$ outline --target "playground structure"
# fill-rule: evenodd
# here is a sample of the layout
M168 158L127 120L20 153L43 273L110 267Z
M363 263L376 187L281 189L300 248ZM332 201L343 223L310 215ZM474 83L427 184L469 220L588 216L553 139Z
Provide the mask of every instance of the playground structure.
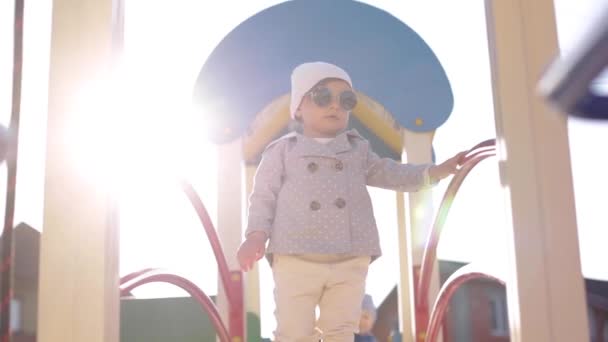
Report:
M226 288L231 308L229 314L230 320L227 322L222 322L220 318L220 314L208 299L205 294L199 291L187 280L168 273L154 273L150 270L145 270L140 273L130 275L121 279L121 290L125 293L137 286L141 285L148 282L159 281L166 281L188 290L190 294L199 300L204 309L209 312L213 319L214 324L220 337L224 341L242 339L244 330L242 317L243 309L242 284L242 276L237 272L229 272L229 266L222 266L224 258L218 250L214 247L216 254L216 258L219 264L222 282ZM489 277L497 281L502 281L510 275L501 275L499 276L488 274L488 271L484 272L473 270L469 273L465 268L449 283L451 284L439 293L439 300L436 304L435 309L430 312L428 321L428 325L422 324L427 319L416 319L417 326L425 326L424 328L418 327L416 330L416 335L420 341L426 339L432 341L436 336L437 328L441 320L441 315L449 298L450 293L461 283L473 277ZM560 328L558 324L549 324L545 325L541 324L536 330L525 324L528 322L524 319L519 323L521 329L518 333L523 336L527 336L528 340L533 341L543 341L548 340L542 337L547 335L546 331L551 331L550 336L564 336L564 341L576 340L585 334L584 329L584 319L580 319L571 320L569 326L570 332L563 335L558 331ZM463 163L463 170L451 181L455 185L454 190L458 187L468 172L479 162L494 153L491 144L483 145L479 148L475 148L471 151L471 155ZM507 8L491 8L490 11L496 11L493 18L498 19L494 24L499 34L504 27L503 22L499 19L504 19L512 15L521 15L525 17L537 18L537 15L544 14L545 8L542 11L537 9L524 9L526 10L512 8L507 4L497 4L497 6L504 6ZM112 309L112 304L104 304L112 301L109 299L117 295L111 291L103 290L105 295L101 296L101 305L104 307L102 315L92 315L88 319L95 321L100 321L104 322L101 329L90 333L93 334L103 332L102 336L108 336L105 334L112 334L107 329L112 330L104 325L112 321L111 317L116 314L115 309ZM420 296L420 293L428 290L427 283L429 278L425 276L430 266L424 267L428 262L431 266L434 258L434 249L438 238L438 234L429 236L427 250L428 255L424 259L421 275L420 282L418 286L418 296ZM513 152L516 157L518 153L526 155L525 153L509 144L513 139L514 132L509 130L516 126L510 126L518 120L513 119L513 121L507 120L501 123L507 127L502 131L498 131L498 146ZM10 275L10 230L12 223L10 203L14 204L14 200L7 200L7 210L5 226L4 242L8 248L3 249L4 264L3 271ZM540 128L533 126L541 132L533 131L539 134L541 143L549 143L556 139L558 140L557 146L563 146L563 137L559 128L551 126L544 128L548 130L547 133ZM191 192L188 186L184 184L184 190L194 205L199 215L208 234L214 231L205 223L208 217L205 212L203 207L198 204L202 204L196 200L195 194ZM12 172L12 179L9 171L9 195L14 196L14 182L16 153L9 153L7 160L7 164ZM502 74L507 71L503 60L496 61L494 66L499 77L494 81L502 86L513 87L512 80L503 84L504 79L499 78ZM97 226L93 225L92 229L98 229L101 231L106 231L98 228L104 227L106 221L104 220L107 208L103 206L98 207L100 213L105 213L103 215L84 220L77 220L76 226L90 220L97 220L104 223L101 225L97 224ZM526 48L531 48L528 46L524 47L518 46L518 42L510 41L506 42L500 40L501 35L498 35L494 46L499 53L507 46L513 48L510 44L514 44L523 51L527 51ZM558 300L551 296L548 296L543 299L550 303L548 311L564 309ZM10 315L5 311L2 317L2 328L3 336L9 336L4 338L10 338L8 328L8 318ZM47 299L42 303L41 310L41 317L46 321L51 314L47 309L52 302ZM534 311L525 305L522 305L518 312L513 315L522 315L522 318L529 317L525 315L532 315ZM18 125L18 116L19 110L18 104L12 113L16 115L11 122L10 129L15 130ZM418 304L428 304L426 296L423 297L417 297L415 305L418 310L425 305ZM3 298L10 298L10 284L3 283L2 288ZM103 282L105 288L118 288L117 284L110 278ZM47 326L46 330L41 331L42 336L58 336L53 334L53 330L57 334L55 329L49 329ZM56 166L58 161L51 160L51 166L49 173L59 172ZM104 245L103 255L111 259L112 253L111 249ZM517 266L516 269L525 281L529 275ZM576 280L570 283L574 284L572 293L580 295L580 287L576 287ZM563 160L546 160L538 162L542 165L545 163L556 163L560 164ZM435 234L439 232L441 227L441 220L437 220L434 229ZM560 280L555 275L549 274L546 279L551 282ZM53 258L49 257L53 252L53 247L49 250L45 250L47 259L56 260ZM519 257L525 259L526 256L524 252L515 248L515 251L519 253ZM54 282L48 276L42 280L50 282L42 287L49 286L53 287L49 284ZM14 101L19 102L19 91L13 93ZM23 12L23 2L16 2L22 4L17 7L17 13ZM58 200L52 190L48 200ZM524 284L518 283L513 285L514 288L525 288ZM55 210L60 211L60 207L51 205L49 210ZM216 244L216 239L212 238L213 233L211 233L210 238L212 245ZM526 85L531 89L533 82L528 79ZM51 184L56 184L58 178L51 177ZM552 241L556 247L564 242L556 241ZM516 182L514 185L515 195L519 188ZM546 265L550 271L553 269L551 266L555 267L555 264ZM23 30L15 30L17 38ZM549 250L543 250L548 254L554 256L553 252ZM72 317L79 312L71 312L68 316ZM499 15L500 10L506 10L506 14ZM107 241L108 236L102 235L105 238L99 240ZM20 44L14 44L17 48L16 51L20 49ZM534 66L538 67L538 62L530 63ZM42 290L43 298L45 293L48 295L48 291ZM504 98L501 104L509 103ZM515 72L526 72L516 68ZM14 147L16 151L16 141L12 141ZM86 192L88 187L84 187L81 191ZM16 20L16 24L22 24L22 21ZM501 108L500 113L509 108ZM538 211L543 212L548 208L543 208ZM567 339L573 336L579 336L574 339ZM53 235L53 230L50 230L48 234ZM19 68L16 68L16 74L19 74ZM86 332L79 336L88 336ZM531 336L540 336L538 340ZM65 341L72 341L69 336ZM571 249L565 248L566 252L571 251ZM530 141L530 137L526 142L534 142L534 140ZM536 28L526 28L534 31ZM61 324L56 328L61 330ZM107 270L99 273L106 274ZM58 120L64 120L68 118L61 118ZM547 196L547 194L540 193L543 196ZM532 254L531 259L536 260ZM551 201L549 201L549 207L551 207ZM514 212L519 208L513 208ZM542 243L539 243L539 247L542 247ZM95 251L101 253L97 248ZM549 0L545 5L550 4ZM110 230L109 235L111 238L111 230ZM546 23L541 20L541 24ZM513 168L517 168L517 163ZM509 173L505 177L509 178ZM536 182L541 182L537 178ZM73 227L73 225L68 225L68 227ZM516 294L514 298L519 298ZM93 207L97 204L92 203ZM538 241L543 242L542 238ZM527 186L531 184L522 184ZM9 277L3 277L3 280ZM506 46L500 45L505 43ZM546 50L544 54L548 54ZM509 71L514 72L510 68ZM534 209L538 209L536 205ZM426 325L429 327L427 331ZM20 63L15 64L20 66ZM54 188L51 185L51 190ZM513 158L517 161L519 159ZM238 296L240 292L240 299ZM72 337L76 339L79 337ZM17 83L16 87L19 88ZM59 93L62 88L60 87ZM46 240L49 244L49 240ZM573 267L571 264L569 267ZM534 294L528 294L531 296ZM17 52L15 55L18 56Z
M443 316L448 306L451 295L465 282L471 279L480 278L491 279L505 284L503 280L488 270L484 272L467 267L462 269L454 279L446 283L439 294L438 299L429 316L429 308L428 299L433 265L436 261L436 249L438 245L441 229L445 223L451 204L459 188L466 176L479 162L494 155L494 139L480 143L472 148L459 163L462 167L452 180L437 215L435 223L426 243L420 278L417 284L416 309L416 316L417 336L421 336L420 342L436 342L439 333ZM243 320L244 314L242 280L242 274L238 271L230 272L212 223L202 202L191 185L184 181L182 188L190 200L200 219L215 255L222 285L226 288L229 304L229 319L227 323L223 322L215 305L207 295L194 284L186 279L175 274L163 273L153 269L146 269L121 277L121 295L127 295L132 290L139 286L153 282L165 282L178 286L185 290L200 304L202 309L208 314L221 342L239 341L244 335L245 326Z
M242 271L230 271L227 265L225 256L209 215L200 198L192 186L184 181L181 186L196 212L204 229L215 256L222 286L227 294L229 313L229 321L224 323L214 303L202 290L189 280L178 275L153 269L146 269L126 275L120 279L121 295L127 295L132 290L142 285L153 282L163 282L172 284L185 290L200 304L202 309L208 314L220 341L227 342L241 340L245 334Z
M466 282L476 279L486 279L505 285L506 276L500 268L491 268L486 265L469 264L452 275L441 288L434 304L431 308L428 301L433 267L436 262L436 251L440 238L442 229L445 224L452 204L460 187L468 175L478 163L495 155L495 140L491 139L472 147L459 163L462 167L452 179L444 195L425 245L419 279L416 285L416 315L414 319L416 323L416 334L421 342L437 342L446 311L455 292ZM121 277L121 294L125 295L137 287L152 282L166 282L183 288L200 304L202 309L208 314L221 342L239 340L244 334L245 326L242 318L244 314L242 281L242 275L239 271L229 272L215 229L203 204L192 187L184 181L182 188L190 200L200 219L215 255L222 284L227 288L229 307L229 327L222 321L216 306L206 294L191 282L175 274L163 273L153 269L147 269ZM596 326L596 336L603 336L603 331L606 309L600 306L596 310L601 310L603 319Z

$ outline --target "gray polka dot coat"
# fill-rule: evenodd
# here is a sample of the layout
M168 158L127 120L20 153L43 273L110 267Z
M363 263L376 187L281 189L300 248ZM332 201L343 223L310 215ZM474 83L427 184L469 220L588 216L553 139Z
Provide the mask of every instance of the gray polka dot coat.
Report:
M268 254L334 254L369 255L375 258L381 254L378 232L367 186L371 186L407 192L417 191L431 185L428 176L428 165L403 164L388 158L381 158L371 150L370 143L353 129L342 133L328 143L324 144L298 133L290 133L270 143L263 154L255 176L253 190L249 198L248 221L246 235L255 231L264 231L269 237Z

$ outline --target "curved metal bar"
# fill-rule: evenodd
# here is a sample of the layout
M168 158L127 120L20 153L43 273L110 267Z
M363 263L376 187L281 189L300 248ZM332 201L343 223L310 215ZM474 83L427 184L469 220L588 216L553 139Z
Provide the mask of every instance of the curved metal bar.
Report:
M158 269L151 268L147 268L139 271L133 272L124 276L120 278L119 283L121 285L148 272L157 271Z
M139 271L133 272L124 276L119 279L119 284L121 285L148 272L157 271L157 269L151 268L147 268ZM120 296L123 297L128 296L132 296L132 292L122 292L121 290Z
M201 306L205 312L209 315L211 322L217 333L221 342L231 342L230 336L222 321L218 311L215 305L207 295L198 287L193 283L187 279L177 275L169 273L164 273L154 270L149 272L141 273L133 277L121 284L120 293L129 293L134 289L142 285L150 283L159 282L169 283L181 288L190 294Z
M228 300L232 305L235 301L234 296L230 290L230 273L225 256L224 254L214 226L206 209L202 201L191 184L185 181L181 181L180 184L195 210L204 228L210 243L218 265L219 274L227 296Z
M476 156L482 153L490 152L495 153L495 139L489 139L476 145L467 152L464 157L459 160L459 166L463 166L470 160Z
M490 150L494 151L495 150L496 140L495 138L491 138L481 142L476 145L467 151L467 152L464 157L460 160L459 161L459 165L463 165L476 154L483 151Z
M420 272L420 277L417 285L416 298L416 307L428 307L428 295L433 267L436 257L436 251L441 233L453 201L461 185L468 174L478 163L487 158L495 155L494 140L490 139L477 145L469 151L462 160L463 166L452 179L444 195L434 223L426 241Z
M245 332L244 309L242 272L240 270L236 271L230 271L228 265L215 229L206 209L202 201L195 190L192 185L183 179L180 184L196 212L204 228L214 253L217 263L220 277L229 306L229 319L228 323L230 334L235 338L243 339Z
M460 286L471 280L478 279L484 279L497 282L505 286L505 281L504 277L480 268L476 265L470 264L461 268L450 276L446 281L440 290L437 300L435 302L429 323L427 327L427 334L424 342L434 342L436 341L451 298ZM495 270L494 265L492 270Z

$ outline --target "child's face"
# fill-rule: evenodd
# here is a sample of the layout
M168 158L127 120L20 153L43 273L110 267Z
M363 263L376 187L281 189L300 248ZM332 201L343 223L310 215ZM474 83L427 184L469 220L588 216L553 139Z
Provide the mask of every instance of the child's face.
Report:
M344 108L344 104L340 104L340 97L346 91L353 91L348 83L342 80L336 79L330 79L317 85L310 91L304 97L296 113L296 117L302 122L304 135L312 137L335 137L338 133L346 128L348 124L349 115L348 111ZM324 91L328 90L331 95L331 99L327 105L323 106L318 105L312 98L311 92L319 90ZM346 93L347 96L352 94ZM328 89L322 89L323 87Z

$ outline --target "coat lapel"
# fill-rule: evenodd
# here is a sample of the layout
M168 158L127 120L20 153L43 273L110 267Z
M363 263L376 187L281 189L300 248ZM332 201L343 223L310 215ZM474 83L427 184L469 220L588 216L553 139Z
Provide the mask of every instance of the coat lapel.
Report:
M312 138L307 137L301 134L297 135L296 143L291 152L298 157L312 156L323 157L334 157L335 155L328 147L327 145L316 141Z
M357 132L351 129L350 131L344 132L339 135L329 143L325 144L318 142L313 138L307 137L301 134L297 135L296 143L292 151L297 157L310 156L325 157L336 158L336 155L342 153L352 150L352 145L349 138L352 135L359 136Z
M350 151L353 147L348 136L352 135L352 131L347 131L342 133L329 143L328 144L328 148L332 151L334 155Z

